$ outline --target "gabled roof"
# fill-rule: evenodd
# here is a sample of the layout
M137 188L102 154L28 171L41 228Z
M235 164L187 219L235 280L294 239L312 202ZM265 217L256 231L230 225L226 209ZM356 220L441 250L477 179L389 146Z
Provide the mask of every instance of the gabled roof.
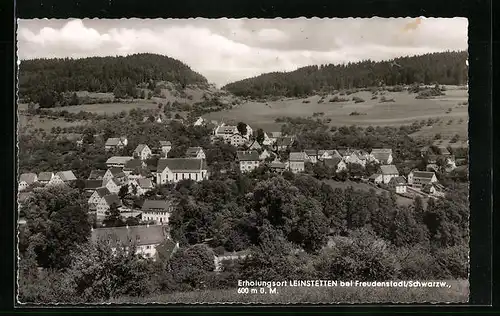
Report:
M143 166L143 162L138 158L134 159L132 159L127 161L124 166L124 170L128 170L127 171L133 170L137 168L141 168Z
M203 150L201 147L189 147L186 151L186 156L189 157L195 157L197 156L199 152Z
M105 201L108 206L111 206L113 203L117 205L117 206L121 206L121 201L118 195L116 194L108 194L110 195L105 195L104 198Z
M257 151L237 151L237 159L240 161L258 161L259 159L259 155Z
M443 146L438 146L440 147L437 147L438 154L443 155L451 155L451 154L447 148Z
M34 183L37 178L37 175L34 173L24 173L20 175L19 182L25 181L23 182L25 182L29 185L33 183Z
M102 179L106 172L106 170L92 170L90 174L88 179L91 180Z
M425 178L430 180L435 174L434 172L422 171L412 171L414 177L421 178Z
M392 149L390 148L373 148L371 152L371 154L386 153L388 153L392 154Z
M377 173L373 174L368 178L373 180L381 176L381 174Z
M238 133L238 130L236 126L229 125L225 125L220 127L217 129L217 134L233 134Z
M380 168L380 172L384 175L389 175L398 174L399 176L399 173L395 165L381 165Z
M163 225L140 225L136 226L115 227L107 228L103 228L93 229L91 239L93 242L102 241L109 241L113 247L118 244L127 245L134 243L139 246L144 245L150 245L159 244L165 240L168 235L167 226Z
M106 164L124 164L128 161L134 159L133 157L127 156L112 156L114 157L110 157L106 162Z
M54 175L52 172L41 172L38 176L38 181L50 181Z
M390 158L391 154L392 153L386 152L377 152L373 153L372 151L372 156L379 161L385 162Z
M73 172L70 170L68 171L61 171L56 174L62 181L73 181L77 179Z
M309 150L304 150L305 153L309 156L316 156L318 155L318 151L315 149L307 149Z
M109 169L113 177L118 178L122 178L126 176L126 175L121 168L115 167L113 167Z
M269 164L270 169L271 168L276 169L282 169L286 168L286 167L285 163L283 163L279 161L274 161Z
M400 176L392 178L391 177L391 181L390 179L389 184L396 185L406 185L406 181L404 177Z
M99 188L102 186L102 180L96 179L92 179L88 180L85 180L85 190L91 190Z
M135 154L139 154L146 148L150 148L145 144L140 144L135 148L134 152Z
M327 159L323 160L324 164L325 165L329 167L336 167L342 160L342 159L336 156L331 159Z
M260 149L261 147L261 146L257 141L253 141L251 145L250 144L249 148L256 149Z
M119 143L124 141L125 139L126 141L126 137L121 137L117 138L108 138L105 144L105 146L117 146Z
M168 211L171 205L172 204L168 201L164 200L145 200L142 206L142 211L146 211L152 209L160 209L166 211Z
M303 152L290 152L289 157L289 161L305 161L306 157L306 154Z
M158 160L157 168L157 172L162 172L167 166L172 172L187 171L192 171L197 172L201 170L206 170L207 168L206 164L204 159L182 158L164 158Z
M283 133L279 131L275 132L271 132L267 133L268 137L272 138L276 138L284 136L283 135Z
M172 146L171 142L169 141L165 141L161 140L163 141L159 141L161 147L166 146Z
M108 195L111 195L111 192L105 187L100 187L96 189L97 194L102 198Z
M140 187L144 189L148 189L153 188L153 185L151 179L145 178L141 178L137 179L137 182Z

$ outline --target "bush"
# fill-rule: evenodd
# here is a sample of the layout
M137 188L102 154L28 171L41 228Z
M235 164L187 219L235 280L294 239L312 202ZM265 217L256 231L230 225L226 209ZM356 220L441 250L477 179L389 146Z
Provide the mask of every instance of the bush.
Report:
M308 100L303 100L302 103L306 103L306 104L311 102Z
M380 103L391 102L395 102L395 100L393 98L389 99L384 96L383 95L380 99Z
M345 102L349 101L348 99L337 97L339 96L335 96L328 101L330 102Z
M348 115L353 116L366 115L366 113L362 113L355 111L353 112L352 112Z
M371 100L374 100L379 98L375 95L374 94L371 98Z
M355 96L352 98L352 102L353 100L356 104L357 103L365 102L365 100L359 97Z

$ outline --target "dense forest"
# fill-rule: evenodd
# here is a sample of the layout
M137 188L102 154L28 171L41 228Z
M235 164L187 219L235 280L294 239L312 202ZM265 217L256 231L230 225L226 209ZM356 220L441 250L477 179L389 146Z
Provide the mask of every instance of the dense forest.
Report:
M369 60L338 65L331 64L318 66L316 65L300 68L292 72L276 72L264 74L229 84L222 88L239 96L261 97L272 96L283 96L292 97L305 96L320 91L330 91L336 89L346 89L385 85L393 86L394 85L419 83L430 84L434 83L445 84L465 84L468 76L466 62L468 54L465 50L458 52L448 52L427 54L419 56L403 57L381 62L376 62Z
M178 84L184 87L190 84L207 84L206 78L190 69L187 65L178 60L165 56L153 54L135 54L130 56L104 57L94 57L79 59L38 59L21 61L19 68L19 95L20 99L37 103L47 94L58 94L75 91L106 92L113 92L118 87L136 86L142 83L148 83L152 81L167 81Z

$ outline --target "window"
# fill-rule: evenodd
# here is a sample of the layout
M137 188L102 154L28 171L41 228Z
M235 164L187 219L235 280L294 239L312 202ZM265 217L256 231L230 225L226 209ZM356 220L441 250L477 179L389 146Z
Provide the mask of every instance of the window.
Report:
M197 182L198 180L198 173L196 173L195 178Z
M162 223L162 218L160 216L160 223ZM149 247L149 246L148 245L148 247Z
M175 180L178 180L178 174L176 172L175 176Z

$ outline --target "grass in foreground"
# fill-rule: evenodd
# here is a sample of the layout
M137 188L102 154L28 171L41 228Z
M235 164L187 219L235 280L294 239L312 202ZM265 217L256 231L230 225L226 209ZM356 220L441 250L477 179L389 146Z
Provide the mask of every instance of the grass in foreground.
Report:
M274 304L297 303L326 303L330 304L345 303L463 303L468 302L469 292L469 282L465 280L447 280L447 284L451 287L439 288L401 288L337 287L285 287L277 288L277 294L237 294L237 288L224 290L211 290L175 293L136 298L124 297L111 300L110 303L119 304L129 303L136 304L156 303L160 304L177 303L191 304L202 303L263 303Z

